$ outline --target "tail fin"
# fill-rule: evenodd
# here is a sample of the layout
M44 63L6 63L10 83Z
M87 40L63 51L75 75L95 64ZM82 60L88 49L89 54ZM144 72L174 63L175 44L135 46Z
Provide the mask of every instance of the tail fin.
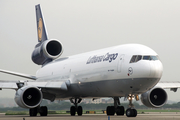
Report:
M46 30L45 21L44 21L40 6L40 4L39 4L35 6L36 10L36 14L37 26L38 38L38 42L42 42L48 39L48 35Z
M32 54L32 61L37 64L40 65L44 65L54 60L55 59L56 59L61 56L61 55L63 51L63 47L60 41L56 39L48 39L48 37L46 29L45 24L41 10L40 5L41 4L39 4L35 6L36 10L37 27L38 37L38 41L40 42L36 45L34 50Z

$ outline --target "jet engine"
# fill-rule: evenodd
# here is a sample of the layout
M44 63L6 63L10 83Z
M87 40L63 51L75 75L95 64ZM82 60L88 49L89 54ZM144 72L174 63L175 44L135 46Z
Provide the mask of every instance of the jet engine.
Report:
M55 39L49 39L51 40L47 40L42 43L37 44L34 51L33 50L32 57L32 61L37 64L39 65L43 65L44 63L49 62L60 57L63 51L63 47L60 41Z
M165 90L161 88L154 88L142 94L141 95L141 100L144 105L148 107L154 107L156 108L161 107L166 103L167 99L167 94Z
M39 89L39 88L32 86L25 86L17 90L16 95L15 93L15 98L14 98L16 103L21 107L24 108L34 108L40 105L41 102L43 97L42 94L42 93Z

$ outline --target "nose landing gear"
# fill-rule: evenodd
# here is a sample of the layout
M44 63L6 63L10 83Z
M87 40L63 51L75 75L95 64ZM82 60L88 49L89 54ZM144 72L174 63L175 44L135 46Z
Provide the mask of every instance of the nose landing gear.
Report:
M126 116L129 117L136 117L137 115L137 110L135 109L133 103L132 105L132 100L135 96L130 94L128 98L129 102L129 107L126 111ZM137 94L136 96L136 100L139 100L139 98Z
M129 117L136 117L137 115L137 110L136 109L128 108L126 111L126 116Z

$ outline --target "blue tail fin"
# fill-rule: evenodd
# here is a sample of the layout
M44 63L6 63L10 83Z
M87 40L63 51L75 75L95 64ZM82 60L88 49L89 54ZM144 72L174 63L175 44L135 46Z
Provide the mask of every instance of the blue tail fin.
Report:
M63 47L60 41L56 39L48 39L48 37L45 25L45 21L44 21L40 6L40 4L39 4L35 6L36 12L37 27L38 37L38 42L40 42L36 45L34 50L32 54L32 61L37 64L39 65L43 65L43 66L48 63L56 59L61 56L61 55L63 51Z
M37 26L38 38L38 42L42 42L48 39L48 35L46 30L45 21L44 21L40 6L40 4L39 4L35 6L36 10L36 16Z

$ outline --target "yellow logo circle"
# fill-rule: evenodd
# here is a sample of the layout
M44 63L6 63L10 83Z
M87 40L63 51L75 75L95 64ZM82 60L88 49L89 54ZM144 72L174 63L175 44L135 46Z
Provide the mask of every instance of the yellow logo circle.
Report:
M43 19L39 18L38 31L38 40L41 41L42 39L42 33L43 25L42 20Z

